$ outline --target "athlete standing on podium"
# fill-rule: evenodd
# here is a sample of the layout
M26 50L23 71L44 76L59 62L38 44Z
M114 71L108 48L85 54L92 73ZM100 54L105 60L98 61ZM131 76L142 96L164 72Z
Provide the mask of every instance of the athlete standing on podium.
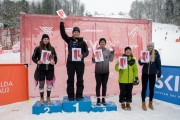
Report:
M95 60L95 56L96 56L93 52L92 61L94 64L95 62L95 74L96 84L96 88L97 104L98 106L102 104L101 103L104 105L106 105L105 96L106 98L107 85L109 74L109 62L112 62L114 58L114 46L112 51L108 50L105 46L106 46L106 39L104 38L100 38L99 43L100 47L97 49L101 49L102 51L102 55L104 59L104 61L100 62L96 62ZM100 91L102 85L102 100L101 102L100 95Z
M54 66L57 62L57 57L55 49L50 43L50 39L48 35L47 34L43 34L40 43L40 45L34 49L34 52L32 56L32 61L37 64L37 67L35 71L34 77L36 81L36 84L37 86L39 82L40 101L41 104L44 103L44 90L45 80L46 78L47 90L47 102L49 103L51 102L50 98L51 90L55 81L54 68ZM48 64L43 64L43 61L41 59L42 50L50 51L51 53L48 59L50 60L50 63Z
M68 45L68 55L66 67L67 67L67 73L68 77L67 82L67 91L68 97L70 101L73 101L75 96L74 89L74 79L75 71L77 76L77 81L76 86L77 84L76 95L76 100L80 101L82 97L83 99L83 92L84 86L83 81L84 83L83 77L85 65L84 62L84 58L88 56L89 53L88 48L86 43L80 35L80 29L78 27L74 27L72 33L72 37L69 37L66 33L64 25L64 22L60 22L60 33L63 39ZM72 61L72 48L81 48L81 55L78 56L81 58L81 61Z

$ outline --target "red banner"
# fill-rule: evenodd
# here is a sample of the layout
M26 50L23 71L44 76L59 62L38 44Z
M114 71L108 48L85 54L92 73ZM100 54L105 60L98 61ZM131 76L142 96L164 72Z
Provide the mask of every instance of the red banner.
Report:
M77 17L68 17L63 20L65 24L67 34L72 37L72 31L73 27L78 26L81 31L81 35L87 43L90 55L85 59L86 68L85 66L84 81L85 86L84 90L84 94L95 94L95 89L94 64L92 64L92 57L93 49L98 47L98 42L100 38L104 37L107 41L106 47L109 49L113 43L115 46L115 57L114 61L110 65L110 74L107 89L107 94L112 94L119 93L119 87L117 82L118 78L117 72L115 72L114 67L118 60L118 56L121 56L124 52L124 48L129 45L132 49L133 54L136 58L140 58L140 50L146 49L146 45L147 41L151 41L152 29L152 21L148 20L123 19L114 18ZM57 53L58 59L58 63L57 63L55 71L57 79L56 87L52 92L53 96L66 95L66 82L67 78L66 65L66 61L68 50L67 52L68 47L61 37L60 35L59 26L60 20L59 16L45 15L34 15L23 14L21 17L21 63L28 63L29 65L30 96L39 96L38 90L34 90L33 76L36 65L32 62L31 58L34 48L39 45L41 38L42 34L46 33L50 36L50 40L51 44L55 47Z
M16 102L24 101L29 99L28 90L28 70L27 65L21 64L0 64L0 71L1 75L0 80L0 106L3 105Z

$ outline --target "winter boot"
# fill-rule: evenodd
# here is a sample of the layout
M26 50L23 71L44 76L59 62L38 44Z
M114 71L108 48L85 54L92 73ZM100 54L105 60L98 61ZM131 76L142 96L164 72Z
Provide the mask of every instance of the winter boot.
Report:
M105 98L102 98L102 103L105 107L106 105L106 103Z
M101 104L100 98L97 98L97 106L100 106Z
M126 108L127 110L131 110L131 107L129 102L126 103Z
M40 97L40 104L43 104L44 102L44 97Z
M51 102L50 97L47 97L47 103L50 104Z
M149 101L149 105L148 105L151 110L155 110L154 109L152 102L153 101Z
M123 110L127 110L126 109L125 103L121 103L121 107Z
M142 102L142 109L145 111L147 111L146 103L144 102Z

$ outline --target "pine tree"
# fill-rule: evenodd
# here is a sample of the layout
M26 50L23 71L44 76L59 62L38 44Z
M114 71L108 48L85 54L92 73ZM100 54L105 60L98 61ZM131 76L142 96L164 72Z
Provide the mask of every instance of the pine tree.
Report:
M21 12L28 13L29 13L29 4L26 0L22 0L18 2L20 9L21 7Z
M173 21L171 19L173 18L174 12L173 13L174 9L174 5L173 0L166 0L165 7L165 14L167 22L167 23L171 23Z
M134 1L131 5L131 9L129 13L131 17L138 19L141 19L142 17L143 6L144 6L142 1L136 1L138 0Z
M2 4L3 8L2 7L3 19L4 27L9 27L7 28L11 27L18 28L19 26L20 19L19 21L20 8L18 7L18 3L17 3L13 1L8 0L4 0Z
M174 16L175 24L179 25L180 27L180 0L176 0L174 6Z
M52 1L50 0L43 0L42 5L42 13L45 14L53 14L54 12L54 6L52 5L54 5Z

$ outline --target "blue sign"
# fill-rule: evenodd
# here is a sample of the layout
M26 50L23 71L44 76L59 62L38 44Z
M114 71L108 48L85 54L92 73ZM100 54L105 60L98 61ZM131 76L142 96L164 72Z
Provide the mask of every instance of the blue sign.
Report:
M158 81L156 81L154 92L154 98L168 102L175 104L180 105L180 67L166 66L162 66L162 75L160 80ZM147 94L149 92L148 90Z

